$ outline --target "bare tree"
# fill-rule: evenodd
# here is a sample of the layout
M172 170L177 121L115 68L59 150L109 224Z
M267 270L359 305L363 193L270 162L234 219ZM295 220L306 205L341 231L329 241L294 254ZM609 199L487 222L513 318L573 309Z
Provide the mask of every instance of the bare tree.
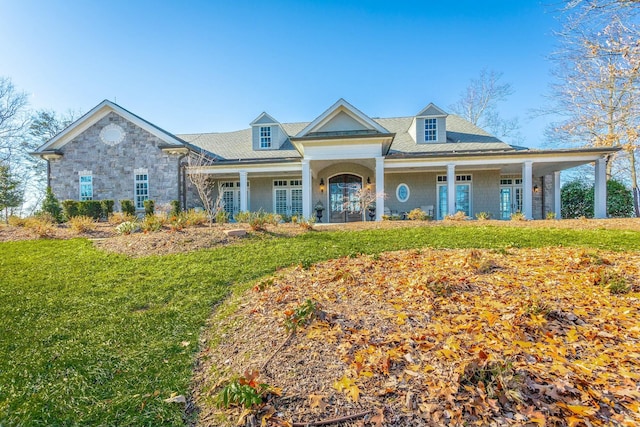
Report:
M607 178L611 177L613 170L627 170L628 174L623 179L632 185L636 215L640 214L638 203L639 198L636 159L640 129L640 33L633 19L639 10L640 2L603 0L569 1L563 10L564 24L563 29L558 35L560 48L553 58L556 62L554 73L557 82L551 87L556 104L555 112L563 115L563 121L554 124L552 130L554 139L562 143L585 146L610 146L623 148L620 154L611 158L607 166ZM614 163L627 163L628 167L614 167Z
M520 126L517 118L506 119L501 117L498 111L498 104L506 100L514 91L510 84L501 82L502 74L493 70L481 69L478 79L471 79L465 91L461 93L458 101L450 106L451 111L463 117L475 125L488 130L499 138L521 139L519 132Z
M199 151L190 151L188 158L188 176L190 181L195 187L204 209L208 216L211 226L218 212L224 210L223 193L222 183L218 183L217 195L215 191L215 182L206 171L206 167L212 164L214 160L203 150Z
M19 139L28 121L25 112L28 102L26 93L17 91L10 79L5 77L0 77L0 160L5 162L10 160L12 153L16 151Z

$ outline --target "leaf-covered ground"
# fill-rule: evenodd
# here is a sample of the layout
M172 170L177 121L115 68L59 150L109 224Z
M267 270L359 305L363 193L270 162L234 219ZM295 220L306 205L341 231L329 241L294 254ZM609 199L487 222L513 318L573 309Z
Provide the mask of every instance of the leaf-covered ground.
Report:
M352 415L357 417L330 424L346 426L527 425L551 426L640 425L640 252L619 253L576 248L510 249L502 250L435 250L407 251L327 261L304 269L300 267L256 284L255 288L221 309L201 354L194 395L200 407L200 425L234 424L241 418L240 425L314 425ZM212 400L229 378L258 369L260 381L276 388L252 414L239 408L217 409ZM286 320L308 301L318 304L315 316L287 341Z

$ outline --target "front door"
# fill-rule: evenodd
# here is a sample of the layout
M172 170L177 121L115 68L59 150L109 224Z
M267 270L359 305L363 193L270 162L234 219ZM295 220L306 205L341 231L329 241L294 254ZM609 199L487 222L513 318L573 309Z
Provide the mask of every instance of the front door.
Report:
M363 221L363 211L358 194L362 187L362 178L349 174L345 174L335 176L329 179L329 189L330 205L329 218L330 222L335 223L359 221Z

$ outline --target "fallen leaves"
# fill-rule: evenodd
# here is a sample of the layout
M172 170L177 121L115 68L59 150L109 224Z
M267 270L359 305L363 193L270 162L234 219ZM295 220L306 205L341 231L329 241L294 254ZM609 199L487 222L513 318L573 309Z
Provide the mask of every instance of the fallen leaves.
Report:
M640 425L640 353L640 302L638 293L614 294L600 284L602 277L623 275L633 290L640 284L640 254L586 251L579 249L553 248L520 250L511 248L507 251L429 250L402 252L327 261L305 270L299 268L283 274L253 294L234 320L246 318L253 338L244 343L230 341L221 361L247 353L258 360L244 364L243 370L261 363L255 349L264 339L279 343L286 334L281 321L307 300L317 301L324 313L307 325L301 325L295 342L283 349L270 366L270 383L282 387L283 395L271 402L283 419L324 419L368 409L376 412L362 421L367 425L577 425ZM308 396L300 402L287 396Z

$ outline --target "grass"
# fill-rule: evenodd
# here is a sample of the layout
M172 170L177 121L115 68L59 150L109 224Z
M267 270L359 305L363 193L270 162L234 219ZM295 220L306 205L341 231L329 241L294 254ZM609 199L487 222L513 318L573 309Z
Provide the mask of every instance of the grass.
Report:
M309 265L320 260L364 253L375 254L383 251L424 247L449 248L476 248L539 247L563 245L615 250L640 250L640 233L620 230L587 230L444 226L436 227L350 232L309 232L293 238L281 238L264 234L246 240L241 244L185 254L133 259L96 250L90 242L80 239L64 241L41 240L0 243L0 425L185 425L183 406L163 402L173 394L187 394L200 335L213 307L230 293L230 285L247 283L293 264Z

